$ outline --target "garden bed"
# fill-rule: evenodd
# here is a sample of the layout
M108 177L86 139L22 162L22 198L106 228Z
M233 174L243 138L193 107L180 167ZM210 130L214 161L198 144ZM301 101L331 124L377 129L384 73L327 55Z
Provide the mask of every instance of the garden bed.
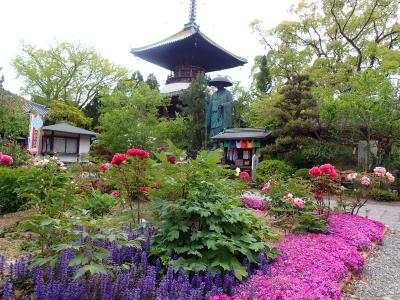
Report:
M211 298L215 300L229 299L234 300L254 298L252 299L342 299L341 290L345 284L362 272L367 253L373 249L377 244L383 242L383 237L388 227L382 223L357 216L341 214L329 216L329 225L330 234L289 234L276 245L281 251L265 275L260 272L253 275L244 283L235 288L235 295L231 297L225 296L218 296Z

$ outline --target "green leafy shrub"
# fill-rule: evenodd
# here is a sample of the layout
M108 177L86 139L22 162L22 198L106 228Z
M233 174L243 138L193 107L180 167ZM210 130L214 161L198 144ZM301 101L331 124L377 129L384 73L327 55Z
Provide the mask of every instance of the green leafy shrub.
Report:
M331 162L340 167L344 167L357 166L357 162L356 158L353 154L353 147L345 146L336 143L325 141L319 141L311 140L309 143L298 148L295 152L297 152L288 160L293 164L298 167L302 168L306 168L321 164L328 162Z
M0 168L0 213L6 213L18 211L25 203L26 201L18 197L17 188L18 190L19 185L18 181L20 177L24 176L25 170L18 168Z
M42 159L38 165L27 168L25 174L18 179L18 188L16 191L19 197L25 201L27 205L32 206L40 210L41 213L54 217L68 210L75 205L77 192L75 184L72 183L67 173L60 167L55 159Z
M309 172L308 174L308 169L306 168L302 168L297 170L296 170L293 175L294 178L298 178L309 179L310 177Z
M81 207L89 211L89 212L93 217L102 216L109 213L113 207L117 204L117 200L115 198L108 194L104 194L98 190L96 190L92 189L88 195L82 200L80 202Z
M184 164L168 164L165 152L157 156L161 162L158 173L159 190L154 190L151 195L155 201L155 205L160 221L160 231L155 237L154 246L158 255L162 255L164 260L168 260L171 253L179 255L179 259L171 262L177 267L182 264L187 270L196 271L203 271L207 269L212 271L221 270L229 271L234 266L236 277L241 278L246 275L246 270L239 260L245 257L253 264L258 254L263 253L272 256L276 253L275 249L268 247L264 241L273 239L271 232L263 223L261 218L248 210L240 207L241 203L239 197L235 197L227 191L231 189L230 179L223 175L230 170L225 170L219 165L220 155L217 150L209 154L203 150L196 159Z
M397 195L395 193L387 191L379 190L374 190L372 191L371 192L371 197L373 200L387 202L398 201L399 199Z
M4 144L0 142L0 151L4 154L6 154L12 157L14 161L13 166L18 166L26 163L30 158L30 156L27 150L22 148L21 145L14 141L10 141L10 142Z
M277 180L271 186L266 195L274 199L281 199L289 193L291 193L301 198L310 198L312 194L311 195L310 188L310 182L301 178L290 178L285 181L281 180Z
M291 166L285 162L280 160L264 160L258 164L256 170L256 175L257 181L258 183L262 183L267 181L272 178L281 178L285 179L287 178L292 174L293 170Z
M296 197L289 193L283 197L271 199L268 205L270 214L274 217L274 223L288 232L327 232L326 221L323 215L315 214L316 207L311 200L299 198L295 193ZM296 205L296 201L300 201L302 205Z

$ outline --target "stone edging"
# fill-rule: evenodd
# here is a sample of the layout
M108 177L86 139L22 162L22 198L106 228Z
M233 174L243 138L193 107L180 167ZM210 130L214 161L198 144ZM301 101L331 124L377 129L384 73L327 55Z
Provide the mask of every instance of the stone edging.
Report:
M349 273L347 277L342 281L339 284L342 291L343 291L344 287L348 284L354 280L356 280L355 275L357 275L353 272L349 271ZM379 244L375 241L373 241L372 244L372 249L369 251L359 251L362 256L366 259L377 246ZM383 236L388 232L389 228L388 224L387 226L386 224L383 230ZM344 300L343 294L341 298L343 300Z

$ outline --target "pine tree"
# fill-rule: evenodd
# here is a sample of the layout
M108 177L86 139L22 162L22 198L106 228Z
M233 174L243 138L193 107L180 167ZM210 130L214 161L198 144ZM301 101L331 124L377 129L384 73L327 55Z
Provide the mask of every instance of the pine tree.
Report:
M319 113L316 99L312 96L311 89L314 84L310 79L308 75L297 75L287 82L279 93L281 97L275 103L271 109L271 124L274 124L273 133L275 140L274 144L269 147L268 152L273 154L289 152L295 150L298 146L308 144L310 140L319 137Z

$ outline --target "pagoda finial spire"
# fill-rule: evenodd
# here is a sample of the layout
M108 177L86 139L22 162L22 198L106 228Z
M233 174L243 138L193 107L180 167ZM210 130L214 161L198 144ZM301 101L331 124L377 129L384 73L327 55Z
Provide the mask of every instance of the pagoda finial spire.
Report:
M189 19L189 23L195 24L196 22L196 11L197 1L195 0L190 0L190 4Z

